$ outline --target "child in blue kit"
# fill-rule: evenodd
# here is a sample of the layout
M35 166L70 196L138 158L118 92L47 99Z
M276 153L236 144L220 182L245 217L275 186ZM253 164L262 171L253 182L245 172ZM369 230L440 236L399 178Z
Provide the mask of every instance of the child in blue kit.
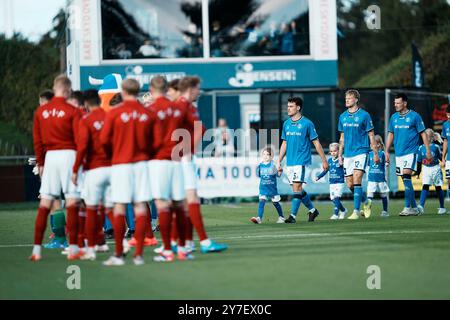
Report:
M421 145L418 150L418 155L417 159L418 165L417 177L419 177L422 172L422 185L423 183L420 199L420 205L417 206L419 214L423 214L426 200L428 196L430 186L434 186L439 199L440 206L438 209L438 215L446 214L446 210L444 204L444 193L442 189L443 181L443 177L442 170L440 166L440 161L442 158L442 154L439 146L433 142L443 143L441 136L433 131L433 130L429 128L424 131L428 140L432 159L428 160L426 157L426 149L424 145Z
M377 164L374 163L374 154L372 150L369 154L368 173L368 182L367 191L368 205L364 207L364 214L365 218L369 218L371 214L371 206L374 195L375 192L379 192L382 202L383 209L381 213L381 217L388 217L388 197L390 190L388 185L386 181L386 166L387 166L385 154L383 150L385 148L382 137L379 135L374 136L379 159L379 163Z
M264 212L266 201L271 200L277 211L279 217L278 218L277 223L284 223L285 221L280 203L281 198L278 193L277 186L277 176L281 176L281 171L279 172L273 160L273 150L269 147L263 149L262 154L262 162L258 165L257 170L257 176L260 177L259 194L259 200L258 217L253 217L249 220L256 224L261 224Z
M334 205L334 212L330 219L333 220L344 219L347 212L342 203L340 199L343 193L345 185L344 180L344 171L343 166L339 164L338 154L339 150L339 143L330 143L329 148L331 158L328 159L329 169L321 173L316 177L316 181L320 180L324 176L329 173L330 194L330 198Z

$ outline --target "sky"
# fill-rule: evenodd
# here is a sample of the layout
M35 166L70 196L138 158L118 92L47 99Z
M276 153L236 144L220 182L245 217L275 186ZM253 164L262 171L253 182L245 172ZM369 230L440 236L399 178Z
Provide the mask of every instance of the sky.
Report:
M0 33L5 33L7 30L7 25L13 25L14 31L22 33L27 38L35 42L45 33L51 29L52 25L52 20L58 11L65 6L67 0L0 0ZM12 3L12 10L8 10L8 8ZM13 17L12 21L9 17Z

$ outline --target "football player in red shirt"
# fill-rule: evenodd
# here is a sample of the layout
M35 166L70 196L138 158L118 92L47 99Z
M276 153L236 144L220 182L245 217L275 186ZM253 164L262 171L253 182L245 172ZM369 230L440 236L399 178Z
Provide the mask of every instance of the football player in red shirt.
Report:
M77 154L75 163L73 167L72 182L78 184L78 173L82 165L85 173L81 195L86 205L87 212L86 223L86 234L88 242L88 247L86 253L80 258L83 260L96 260L95 248L96 241L102 227L101 221L98 217L99 204L103 203L107 212L112 210L110 179L111 160L104 150L103 146L100 142L100 133L104 123L106 112L100 106L101 101L97 90L86 90L83 95L85 107L90 111L81 120L79 126L79 134L77 146Z
M75 161L76 151L76 138L78 134L78 124L80 116L79 110L65 102L71 91L71 82L66 76L60 75L54 81L53 91L55 95L50 102L37 108L34 117L33 136L35 153L40 175L42 179L40 193L41 198L35 225L34 246L30 260L37 261L41 259L41 245L51 207L54 200L64 193L66 201L67 213L67 224L69 235L70 252L67 259L72 260L79 258L79 250L77 243L79 200L80 196L75 185L71 181L71 169Z
M136 224L135 237L137 241L136 249L133 262L137 265L141 265L145 263L142 257L145 234L146 219L149 219L147 203L151 198L151 194L148 177L148 165L152 152L154 115L136 100L140 89L140 83L133 79L127 79L122 82L122 91L123 103L112 109L106 115L104 126L100 134L100 140L102 144L111 155L111 198L114 205L114 220L115 254L102 264L109 266L119 266L124 264L123 253L123 240L125 232L125 220L126 206L129 202L134 204L134 211L136 218Z
M156 199L156 206L159 214L160 230L164 248L160 255L154 258L155 261L167 262L173 261L174 255L171 249L171 244L170 240L173 215L175 216L176 226L180 232L179 233L178 259L182 260L193 259L192 253L185 251L185 226L187 218L184 208L185 192L182 167L180 161L182 155L176 152L178 143L175 131L180 129L186 131L184 127L192 125L195 120L186 107L169 100L165 95L167 90L168 84L166 79L162 76L154 76L150 83L150 92L155 101L150 106L150 110L156 115L156 119L154 129L154 147L155 153L153 158L149 163L149 177L153 198ZM182 144L187 142L181 141Z
M187 199L189 217L186 230L186 246L187 250L194 251L193 234L193 227L195 227L200 240L201 253L218 252L226 250L228 246L224 244L219 244L208 238L204 225L200 209L200 200L197 193L197 179L195 161L195 156L196 148L202 137L204 130L203 125L197 126L189 125L185 128L190 132L191 140L191 145L188 151L189 153L184 155L182 160L183 174ZM200 93L200 78L189 76L181 79L178 84L178 88L181 94L177 101L178 104L187 108L197 123L201 123L198 113L197 107L192 103L198 100Z

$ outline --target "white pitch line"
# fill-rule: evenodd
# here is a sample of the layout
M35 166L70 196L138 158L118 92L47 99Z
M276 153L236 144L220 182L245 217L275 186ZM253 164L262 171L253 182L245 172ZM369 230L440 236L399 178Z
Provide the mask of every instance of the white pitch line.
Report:
M325 233L304 233L282 234L275 234L255 235L241 236L219 237L214 237L214 239L223 240L243 240L254 239L277 238L294 238L317 237L338 237L343 236L366 235L385 235L408 234L415 234L438 233L450 233L450 230L408 230L386 231L378 231L356 232ZM29 247L32 247L34 244L14 244L10 245L0 245L0 248ZM107 241L107 243L112 244L115 242L113 241Z

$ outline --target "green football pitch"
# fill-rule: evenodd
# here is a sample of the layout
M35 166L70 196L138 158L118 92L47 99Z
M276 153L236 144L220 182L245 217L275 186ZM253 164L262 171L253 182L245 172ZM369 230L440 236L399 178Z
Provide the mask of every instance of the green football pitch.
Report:
M255 225L248 221L257 209L257 204L241 204L234 206L210 205L202 207L209 236L217 241L229 244L230 248L223 253L207 254L195 253L196 260L170 263L157 263L152 261L153 248L145 248L145 266L134 266L130 257L126 257L126 265L122 267L104 267L100 264L109 254L98 254L98 261L67 261L59 250L43 250L43 260L33 263L27 260L31 252L36 204L5 204L0 206L0 299L285 299L450 299L450 215L437 216L437 202L433 199L428 201L425 215L415 217L400 217L396 214L402 209L402 201L390 201L390 218L380 218L380 203L376 199L370 219L330 221L331 207L329 202L315 202L321 213L315 223L308 223L304 206L299 214L296 224L276 224L275 209L267 204L263 224ZM72 264L80 267L80 289L69 290L67 286L68 278L72 275L66 271ZM379 280L379 289L369 289L367 285L376 283L374 277ZM286 213L289 209L289 204L285 203L283 207ZM351 202L344 202L345 206L351 208Z

